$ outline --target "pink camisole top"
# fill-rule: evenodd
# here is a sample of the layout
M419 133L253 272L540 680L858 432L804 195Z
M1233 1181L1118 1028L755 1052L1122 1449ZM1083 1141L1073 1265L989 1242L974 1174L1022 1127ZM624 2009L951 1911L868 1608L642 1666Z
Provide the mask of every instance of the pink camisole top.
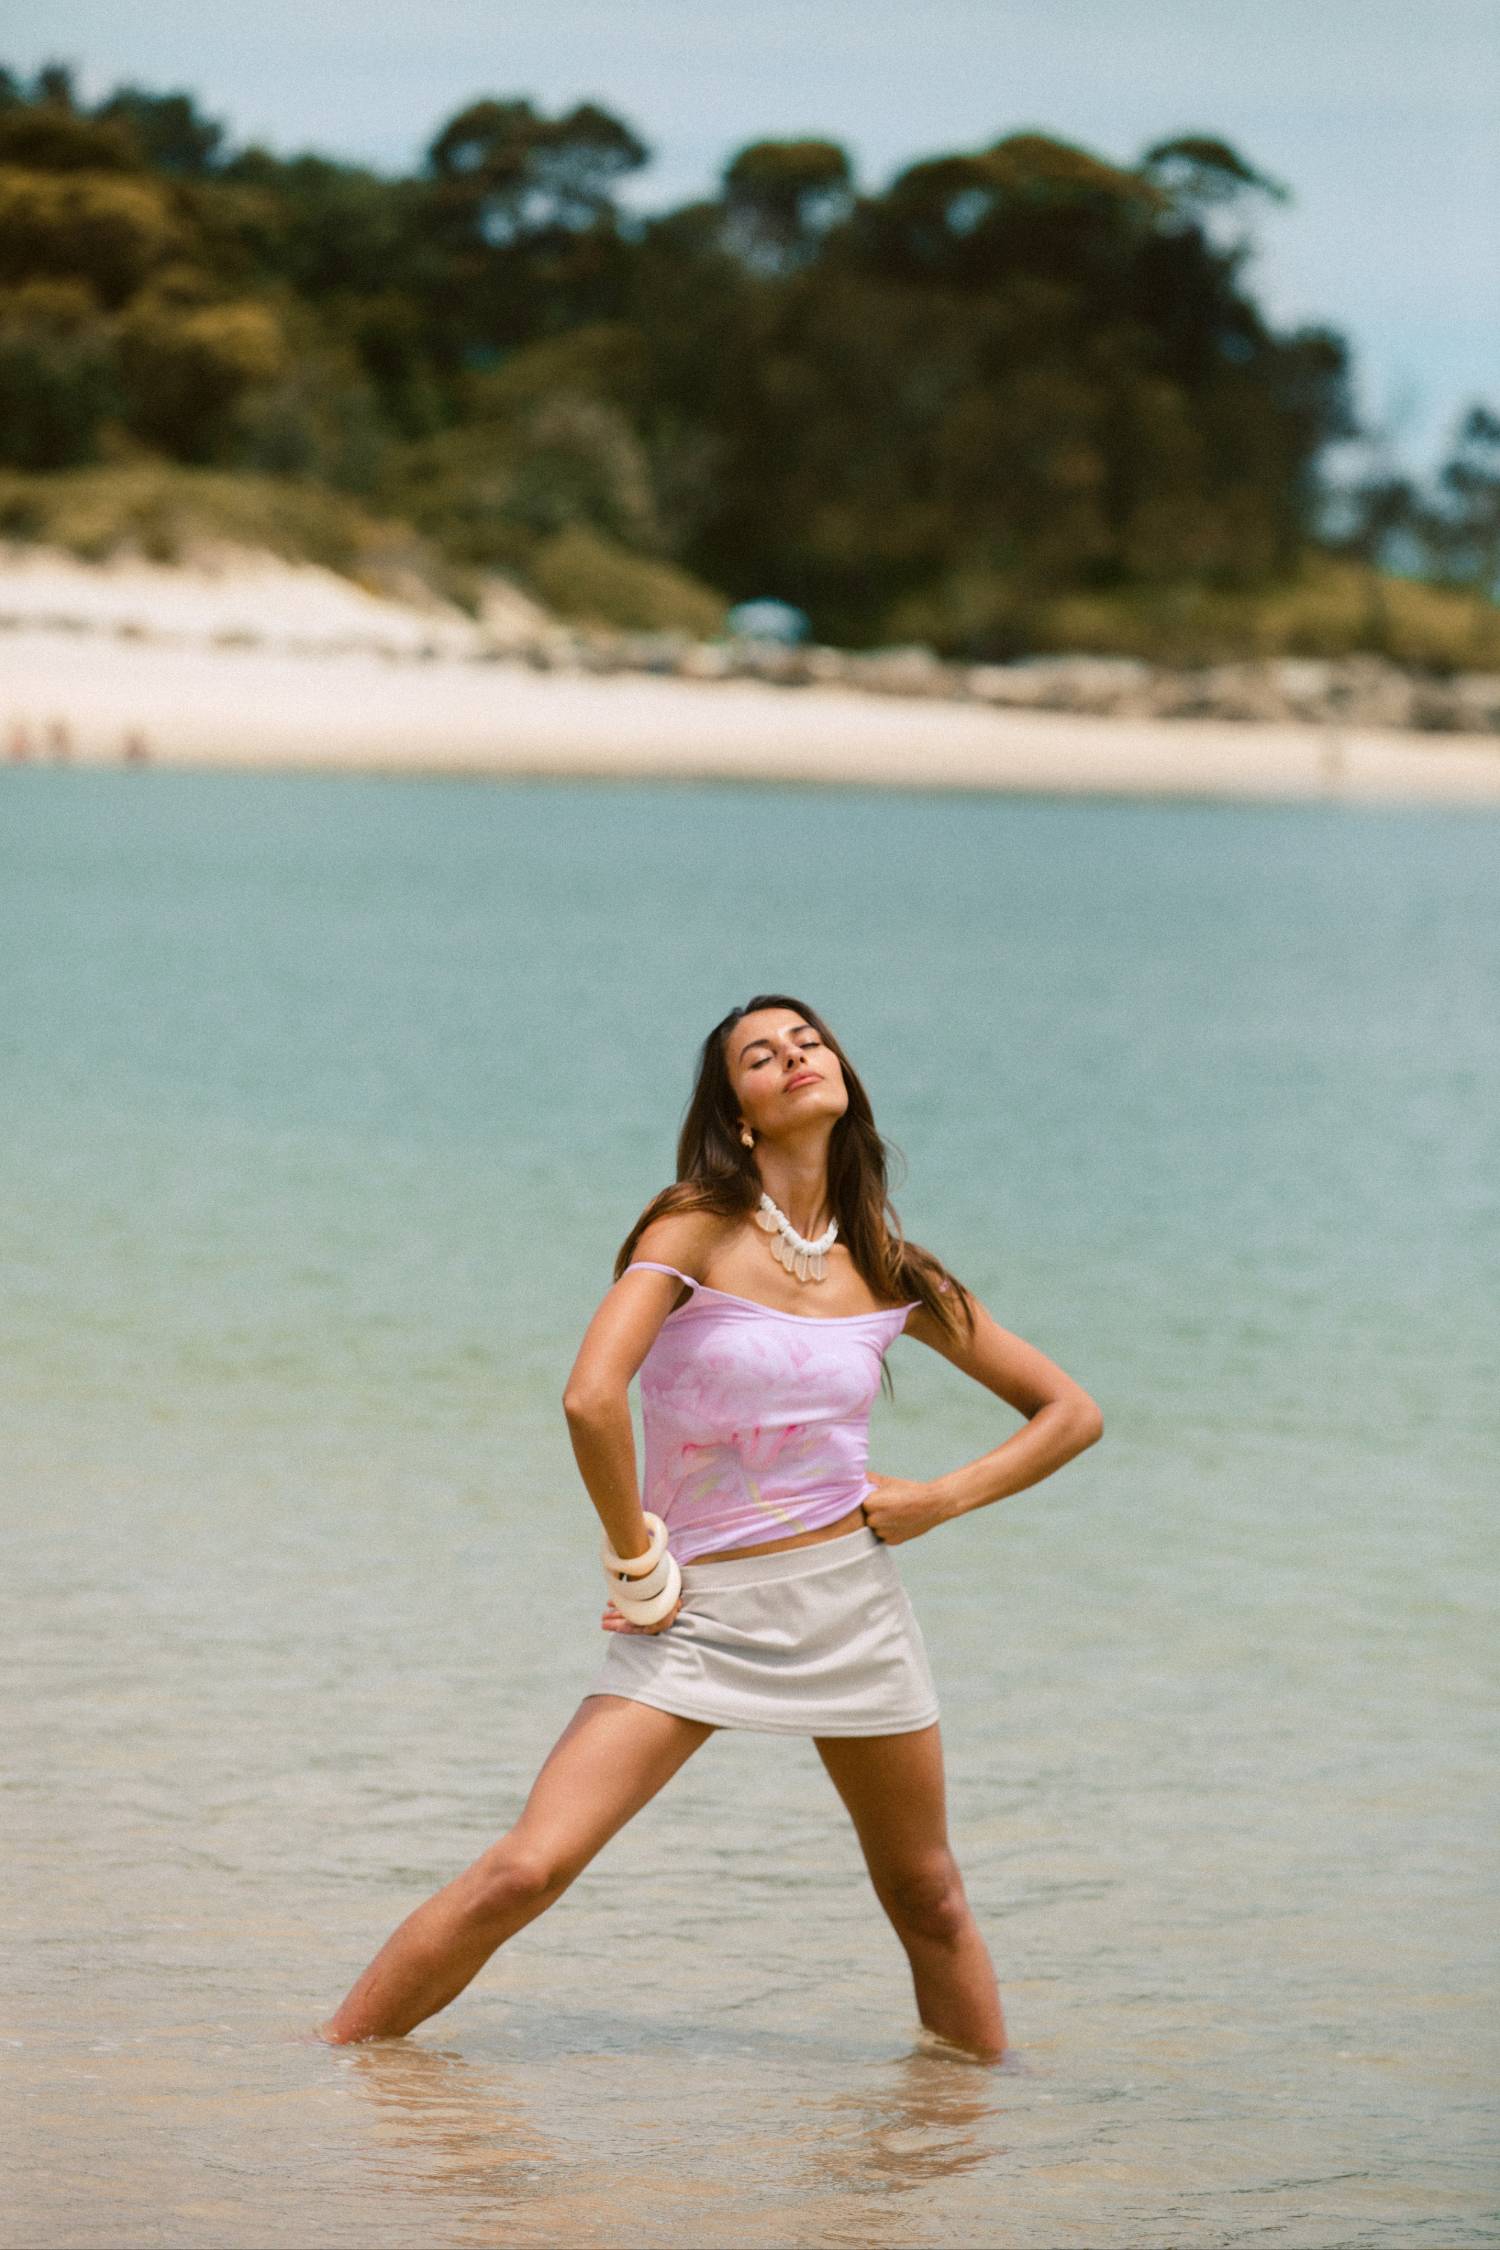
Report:
M644 1506L664 1519L672 1552L681 1563L723 1548L754 1545L820 1528L853 1511L875 1487L866 1472L870 1407L879 1388L883 1356L919 1300L862 1314L830 1317L789 1313L711 1288L667 1265L641 1259L625 1269L674 1273L694 1294L665 1318L639 1370L645 1443Z

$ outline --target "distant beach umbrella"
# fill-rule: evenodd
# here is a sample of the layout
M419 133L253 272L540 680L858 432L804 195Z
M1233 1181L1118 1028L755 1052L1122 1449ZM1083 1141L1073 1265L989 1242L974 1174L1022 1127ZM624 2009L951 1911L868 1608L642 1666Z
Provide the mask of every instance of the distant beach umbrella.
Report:
M787 644L801 642L809 637L812 625L806 614L795 606L773 599L755 599L738 604L729 610L724 624L729 637L745 640L764 640Z

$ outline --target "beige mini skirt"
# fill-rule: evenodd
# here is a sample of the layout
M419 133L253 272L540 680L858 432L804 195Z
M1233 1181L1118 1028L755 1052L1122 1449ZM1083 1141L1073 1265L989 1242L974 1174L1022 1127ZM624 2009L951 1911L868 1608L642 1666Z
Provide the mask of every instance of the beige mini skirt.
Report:
M658 1634L610 1632L603 1665L584 1693L619 1695L719 1727L807 1735L876 1735L917 1730L938 1719L939 1705L921 1632L890 1549L867 1524L834 1539L760 1556L683 1563L683 1602L674 1623Z

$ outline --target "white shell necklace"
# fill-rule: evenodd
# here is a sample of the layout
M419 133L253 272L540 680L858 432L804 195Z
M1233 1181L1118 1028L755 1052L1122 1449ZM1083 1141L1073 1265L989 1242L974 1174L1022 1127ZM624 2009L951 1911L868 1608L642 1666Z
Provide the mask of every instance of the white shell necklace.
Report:
M775 1239L767 1245L781 1264L800 1281L824 1279L826 1271L825 1254L838 1236L838 1222L834 1218L820 1236L812 1240L803 1237L764 1190L754 1216L757 1224Z

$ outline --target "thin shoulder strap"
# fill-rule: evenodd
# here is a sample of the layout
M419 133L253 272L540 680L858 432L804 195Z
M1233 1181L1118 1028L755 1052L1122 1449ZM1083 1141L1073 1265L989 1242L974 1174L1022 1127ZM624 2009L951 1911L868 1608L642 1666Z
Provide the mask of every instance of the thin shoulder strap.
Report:
M694 1278L681 1272L674 1267L656 1261L644 1260L637 1260L631 1262L623 1271L640 1270L651 1270L673 1274L695 1291L701 1286Z

